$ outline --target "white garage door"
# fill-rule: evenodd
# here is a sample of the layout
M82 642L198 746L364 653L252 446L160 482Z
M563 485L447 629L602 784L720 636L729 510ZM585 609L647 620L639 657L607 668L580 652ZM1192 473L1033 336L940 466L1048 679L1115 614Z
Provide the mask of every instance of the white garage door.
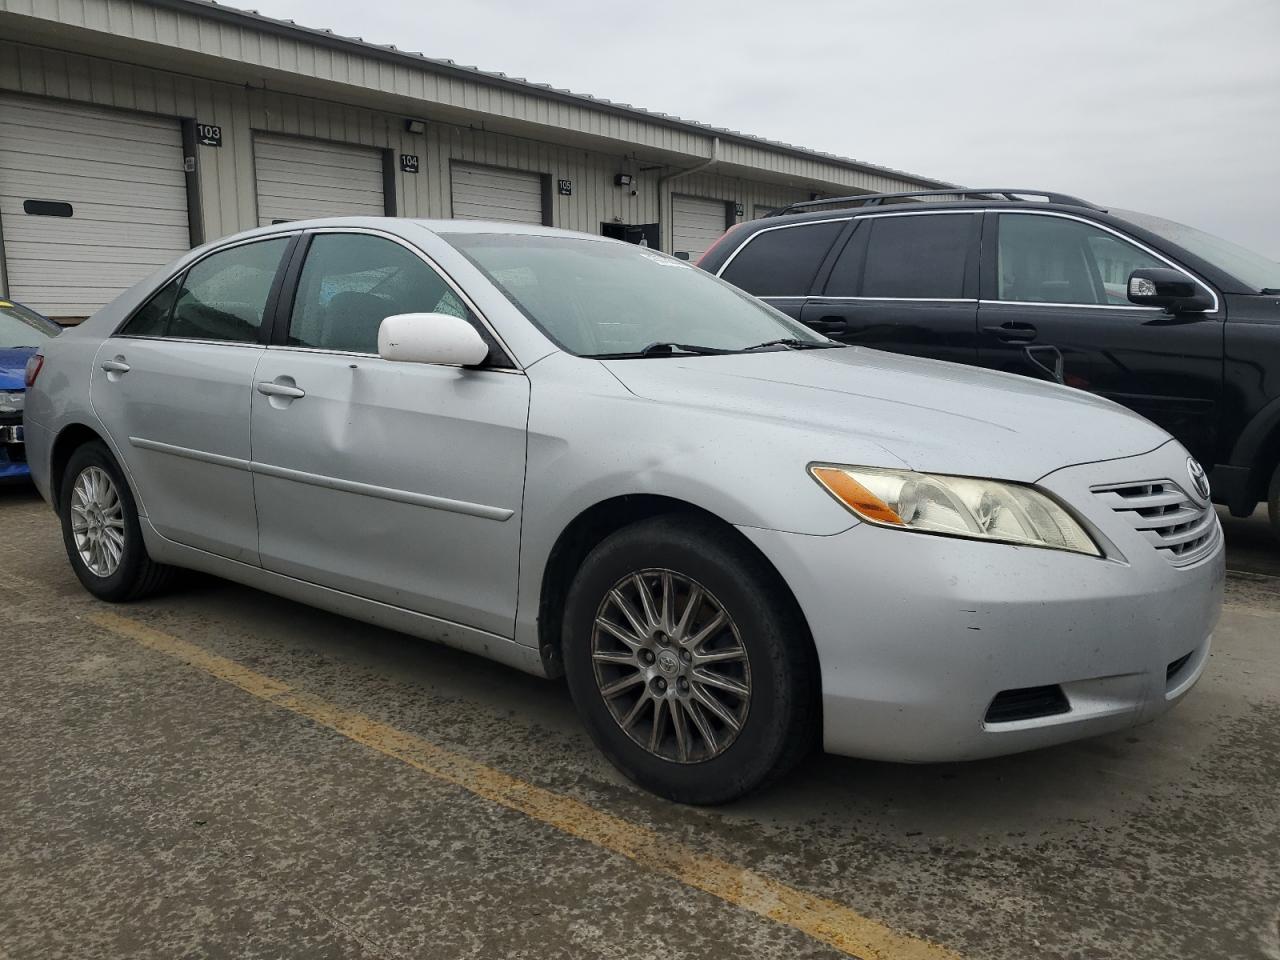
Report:
M56 318L83 318L190 247L190 239L181 131L177 120L21 97L0 96L0 221L10 297Z
M678 195L672 197L672 210L673 252L678 255L687 252L689 261L697 261L705 251L725 232L727 219L725 202Z
M452 190L452 214L454 218L494 220L534 224L544 224L542 176L538 174L506 169L453 163L451 170Z
M328 216L383 216L386 212L383 184L383 153L380 149L260 133L254 133L254 157L259 225Z

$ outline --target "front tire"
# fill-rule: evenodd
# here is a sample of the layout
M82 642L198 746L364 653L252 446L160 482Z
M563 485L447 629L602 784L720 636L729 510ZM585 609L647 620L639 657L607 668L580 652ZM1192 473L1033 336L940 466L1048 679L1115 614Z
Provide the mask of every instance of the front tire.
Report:
M774 571L730 530L703 518L669 515L643 521L610 535L587 556L573 581L567 598L563 636L565 670L574 702L597 746L623 774L655 793L678 802L704 804L726 803L784 775L810 750L816 739L819 697L815 657L803 619Z
M62 478L59 508L64 544L71 565L82 585L94 596L109 602L120 602L142 598L163 588L171 578L172 568L154 562L148 555L143 541L135 502L121 469L105 444L96 440L78 447L70 457Z

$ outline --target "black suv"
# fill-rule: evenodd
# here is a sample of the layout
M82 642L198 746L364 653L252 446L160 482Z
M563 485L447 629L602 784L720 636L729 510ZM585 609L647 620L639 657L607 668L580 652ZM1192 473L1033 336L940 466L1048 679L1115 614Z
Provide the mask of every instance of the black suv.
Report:
M1261 500L1269 500L1272 527L1280 536L1280 264L1192 228L1142 214L1105 209L1066 195L1018 189L998 189L867 195L801 203L731 228L699 261L699 265L838 341L1050 379L1094 392L1132 408L1172 433L1210 470L1214 498L1238 516L1248 516Z

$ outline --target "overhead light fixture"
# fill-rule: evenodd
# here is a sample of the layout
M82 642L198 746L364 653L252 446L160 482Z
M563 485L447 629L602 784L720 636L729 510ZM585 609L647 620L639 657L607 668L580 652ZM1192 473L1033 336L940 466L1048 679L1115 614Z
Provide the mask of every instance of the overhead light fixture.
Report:
M424 120L408 119L405 122L405 127L407 132L413 134L421 134L425 133L426 126Z
M634 177L630 174L620 173L615 175L614 180L615 186L622 187L628 187L633 185Z

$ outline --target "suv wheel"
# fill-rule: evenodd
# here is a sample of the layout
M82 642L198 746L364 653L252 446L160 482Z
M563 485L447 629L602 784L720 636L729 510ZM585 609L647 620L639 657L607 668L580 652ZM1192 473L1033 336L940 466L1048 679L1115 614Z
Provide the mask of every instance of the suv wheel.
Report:
M72 454L62 478L59 510L65 548L72 567L83 586L96 597L113 602L138 599L161 589L170 579L172 568L155 563L147 554L138 521L137 511L131 492L115 459L103 443L96 441L81 446Z
M817 673L808 634L792 603L760 558L728 531L701 520L666 515L615 532L595 548L583 562L567 597L564 630L565 670L575 703L598 747L624 774L655 793L680 802L710 804L730 801L787 772L814 743L818 717Z

